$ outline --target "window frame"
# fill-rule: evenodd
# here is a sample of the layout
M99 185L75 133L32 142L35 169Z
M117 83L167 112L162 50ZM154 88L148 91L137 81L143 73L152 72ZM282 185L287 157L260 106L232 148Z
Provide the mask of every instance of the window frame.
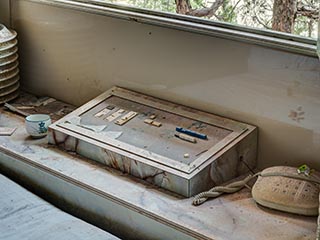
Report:
M211 36L248 43L299 54L308 56L317 57L317 40L315 39L269 30L260 29L222 22L203 19L195 17L140 8L105 2L102 0L24 0L28 1L45 4L53 6L62 7L85 12L95 14L118 18L141 23L174 29Z
M317 54L320 60L320 19L319 17L318 26L318 32L317 47ZM319 10L319 15L320 13L320 8Z

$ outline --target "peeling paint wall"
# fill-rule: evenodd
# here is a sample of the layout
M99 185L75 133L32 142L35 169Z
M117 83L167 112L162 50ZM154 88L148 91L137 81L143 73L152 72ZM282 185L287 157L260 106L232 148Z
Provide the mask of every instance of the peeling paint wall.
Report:
M24 1L13 0L12 13L13 26L18 31L21 62L22 77L21 81L25 88L37 94L49 95L74 104L80 105L115 85L121 86L200 109L253 124L259 126L259 167L282 164L295 166L303 163L307 163L320 170L320 65L318 59L227 40L127 21Z

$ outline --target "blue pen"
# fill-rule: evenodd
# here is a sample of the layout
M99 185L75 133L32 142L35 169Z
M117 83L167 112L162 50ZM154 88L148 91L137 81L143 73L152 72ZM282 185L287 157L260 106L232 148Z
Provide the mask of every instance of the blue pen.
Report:
M182 133L186 134L190 136L196 137L202 139L207 139L207 135L205 134L200 133L187 129L180 127L176 127L176 131Z

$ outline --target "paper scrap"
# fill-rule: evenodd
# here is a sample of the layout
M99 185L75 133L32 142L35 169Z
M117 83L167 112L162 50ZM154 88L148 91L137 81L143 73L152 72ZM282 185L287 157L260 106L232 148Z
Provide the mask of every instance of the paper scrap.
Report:
M56 101L56 99L52 98L48 98L46 99L41 101L41 105L45 106L48 105L48 104Z
M107 125L95 125L85 124L81 124L81 117L77 116L73 116L71 117L66 119L65 123L67 123L81 127L86 129L91 130L97 133L101 132L105 129Z
M71 117L66 119L65 122L65 123L69 123L75 125L80 125L81 119L81 117L77 116L73 116Z
M101 135L114 139L115 139L119 138L122 134L122 132L120 131L104 131L100 132Z
M16 127L12 128L8 127L0 127L0 136L10 136L14 133L17 128Z
M79 126L93 131L97 133L99 133L103 131L106 127L108 125L93 125L79 124L81 125L77 125Z

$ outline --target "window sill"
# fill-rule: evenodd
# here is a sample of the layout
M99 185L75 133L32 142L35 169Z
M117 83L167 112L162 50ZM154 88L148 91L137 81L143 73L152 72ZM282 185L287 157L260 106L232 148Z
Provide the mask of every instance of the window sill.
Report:
M81 11L89 13L101 15L123 19L136 22L175 29L195 33L201 34L253 44L308 56L317 57L316 48L316 40L312 39L274 31L256 29L227 23L209 21L193 17L169 13L160 12L114 4L104 2L97 0L25 0L28 1L39 3Z

